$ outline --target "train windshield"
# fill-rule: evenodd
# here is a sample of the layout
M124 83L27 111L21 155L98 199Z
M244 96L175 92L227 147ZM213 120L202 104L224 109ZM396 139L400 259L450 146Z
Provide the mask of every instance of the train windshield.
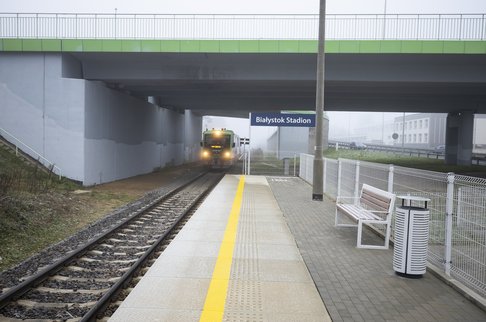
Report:
M209 134L206 134L204 138L204 146L207 147L213 147L217 146L222 148L225 147L230 147L231 145L231 136L229 135L224 135L217 137L214 136Z

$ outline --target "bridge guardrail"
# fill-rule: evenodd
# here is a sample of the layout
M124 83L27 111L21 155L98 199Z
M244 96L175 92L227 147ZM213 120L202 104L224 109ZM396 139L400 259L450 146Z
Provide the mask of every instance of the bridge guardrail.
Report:
M211 40L238 39L257 39L316 40L318 35L318 15L314 14L279 15L257 14L200 14L196 15L182 14L173 15L165 14L84 14L54 13L0 13L0 38L67 39L203 39ZM327 14L326 19L326 39L349 40L486 40L486 14Z

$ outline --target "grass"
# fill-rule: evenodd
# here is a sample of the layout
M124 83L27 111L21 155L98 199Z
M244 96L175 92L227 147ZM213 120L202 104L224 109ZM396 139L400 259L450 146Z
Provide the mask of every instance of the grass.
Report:
M473 175L486 176L486 167L474 165L469 166L451 165L445 165L444 160L422 157L418 157L389 153L375 151L361 150L354 150L342 149L337 151L334 149L329 149L324 152L324 157L334 159L341 158L371 162L386 164L392 164L398 166L413 168L439 172L453 172L459 174Z
M75 194L75 190L84 189L80 185L67 179L60 180L54 175L50 175L31 165L24 164L16 155L0 148L0 272L22 261L50 245L67 238L112 210L133 200L133 196L104 191L92 191L82 194Z

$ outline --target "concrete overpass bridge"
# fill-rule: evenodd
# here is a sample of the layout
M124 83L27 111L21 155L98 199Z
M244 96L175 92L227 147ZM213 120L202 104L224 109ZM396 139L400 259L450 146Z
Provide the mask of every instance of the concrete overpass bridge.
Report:
M18 123L35 110L40 115L36 122L45 139L40 146L48 154L51 144L46 141L46 122L66 113L65 105L72 106L81 121L77 132L78 145L84 145L83 161L84 169L78 178L87 184L106 181L133 174L130 169L137 160L132 160L104 179L105 171L98 171L96 154L104 150L100 141L122 142L131 151L144 142L157 142L162 134L156 123L147 137L127 137L126 129L140 133L150 114L168 113L180 123L176 130L170 121L164 127L177 133L172 139L177 147L168 148L167 142L158 142L159 157L152 155L149 165L134 172L148 172L151 165L195 159L200 130L197 124L202 115L213 115L247 117L249 112L290 109L314 110L317 40L317 15L242 15L167 16L163 15L33 15L0 14L0 79L3 95L10 103L2 107L1 127L24 137L28 141L39 141L37 132L31 139ZM484 15L336 15L327 17L325 110L331 111L449 112L447 138L447 160L452 163L468 163L472 149L472 125L474 113L486 113L486 23ZM117 129L111 132L102 127L101 115ZM184 154L172 161L162 160L167 153ZM121 115L115 105L125 105L125 114ZM109 164L116 163L125 154L119 153ZM62 129L72 133L71 120ZM140 125L123 126L134 120ZM18 106L23 106L25 111L20 116ZM87 142L97 142L91 149ZM92 166L86 166L88 159L92 159ZM140 112L156 108L148 114Z

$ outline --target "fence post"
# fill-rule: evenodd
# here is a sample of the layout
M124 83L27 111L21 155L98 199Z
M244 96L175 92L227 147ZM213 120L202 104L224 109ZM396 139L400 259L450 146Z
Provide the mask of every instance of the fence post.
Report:
M303 163L304 157L302 153L300 153L299 156L300 160L299 167L299 177L303 178L302 177L303 173L302 169L303 167Z
M451 261L452 243L452 225L453 207L454 187L454 183L455 177L454 173L450 172L447 177L447 188L446 211L445 234L445 247L444 262L445 266L444 267L446 275L450 276Z
M389 166L388 181L388 192L393 193L394 177L394 167L392 164Z
M296 175L296 165L297 155L298 154L294 153L294 158L293 173L294 178Z
M354 192L355 201L356 203L358 202L359 194L359 183L360 165L360 161L356 161L355 179L355 183Z
M340 196L341 184L341 176L342 164L341 159L338 159L337 164L338 162L338 171L337 186L337 190L336 192L338 198Z

